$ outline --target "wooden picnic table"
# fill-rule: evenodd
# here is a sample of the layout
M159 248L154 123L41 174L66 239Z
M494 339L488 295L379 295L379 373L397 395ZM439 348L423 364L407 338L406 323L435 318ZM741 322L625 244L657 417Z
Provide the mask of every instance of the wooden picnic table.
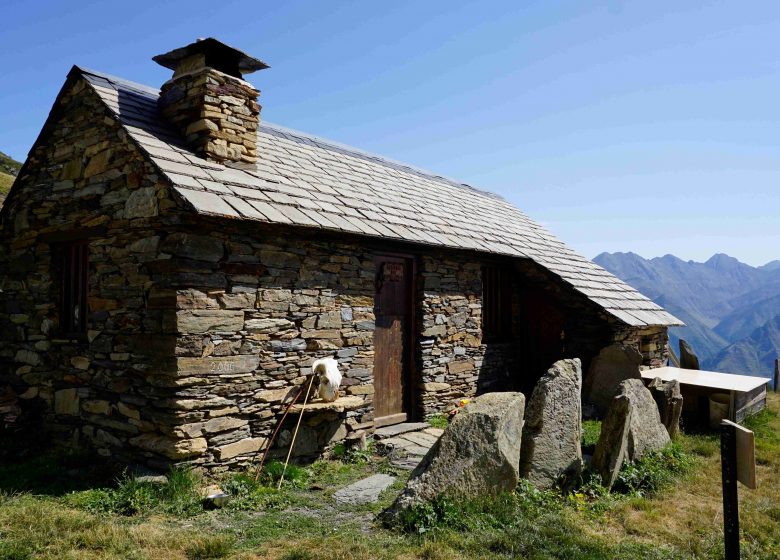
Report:
M704 406L702 399L706 398L708 408L708 398L714 393L726 393L730 396L729 419L738 423L747 416L763 409L766 405L766 391L770 378L742 375L701 370L695 370L672 367L660 367L641 371L641 376L646 382L658 377L663 381L678 380L683 394L683 403L684 409L691 410Z

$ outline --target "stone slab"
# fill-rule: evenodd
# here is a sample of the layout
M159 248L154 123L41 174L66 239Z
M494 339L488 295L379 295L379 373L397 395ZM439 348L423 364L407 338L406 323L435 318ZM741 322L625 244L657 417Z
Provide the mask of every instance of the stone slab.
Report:
M356 505L376 502L379 498L380 494L394 483L395 478L386 474L379 473L359 481L337 491L334 495L335 501L340 504L349 504Z
M341 397L332 402L327 402L319 400L307 403L304 411L303 404L295 404L290 409L290 413L292 414L329 411L336 412L343 412L349 410L354 410L362 407L366 405L366 401L362 397L354 396L349 396L345 397Z
M236 355L238 356L191 358L183 357L177 359L177 370L179 374L209 374L216 375L225 374L248 373L258 370L260 361L259 357L255 355Z
M423 433L425 432L410 432L401 435L400 438L405 439L416 445L430 448L439 438Z
M375 439L382 439L391 438L405 433L417 431L429 428L428 424L423 422L411 423L407 422L383 427L375 430L374 435Z

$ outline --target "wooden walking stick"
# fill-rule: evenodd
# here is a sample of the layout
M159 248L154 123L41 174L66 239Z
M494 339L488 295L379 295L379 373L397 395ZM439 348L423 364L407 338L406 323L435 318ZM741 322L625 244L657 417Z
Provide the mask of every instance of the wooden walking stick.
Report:
M315 376L316 375L312 374L306 394L304 395L304 399L302 407L290 445L283 470L282 474L279 481L277 489L281 489L282 484L293 449L297 435L305 410L309 395Z
M254 483L258 483L259 476L263 466L270 452L273 443L291 408L298 400L302 392L302 388L300 388L287 406L283 415L277 424L270 438L267 443L261 459L255 469L254 478Z

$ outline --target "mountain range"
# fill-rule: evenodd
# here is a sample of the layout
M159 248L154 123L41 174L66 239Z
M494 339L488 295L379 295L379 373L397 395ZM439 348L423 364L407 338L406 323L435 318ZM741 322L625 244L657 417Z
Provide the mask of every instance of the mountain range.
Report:
M631 252L625 253L603 253L594 258L595 262L645 294L684 322L687 326L670 329L670 344L676 351L679 338L683 338L691 344L699 357L703 369L768 377L772 373L775 358L780 357L780 260L775 260L756 268L724 254L716 254L705 262L685 261L673 255L647 259Z

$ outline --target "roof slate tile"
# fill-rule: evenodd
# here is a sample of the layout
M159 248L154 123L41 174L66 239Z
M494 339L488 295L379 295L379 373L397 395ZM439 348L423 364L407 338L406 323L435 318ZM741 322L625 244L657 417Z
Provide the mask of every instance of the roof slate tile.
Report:
M533 259L602 307L613 316L629 325L679 325L680 321L605 270L570 250L558 239L500 197L425 171L278 126L262 124L258 132L258 166L245 171L202 159L187 149L178 133L161 118L157 109L158 90L81 68L84 77L133 138L176 186L175 190L200 213L349 232L454 248L462 248Z

